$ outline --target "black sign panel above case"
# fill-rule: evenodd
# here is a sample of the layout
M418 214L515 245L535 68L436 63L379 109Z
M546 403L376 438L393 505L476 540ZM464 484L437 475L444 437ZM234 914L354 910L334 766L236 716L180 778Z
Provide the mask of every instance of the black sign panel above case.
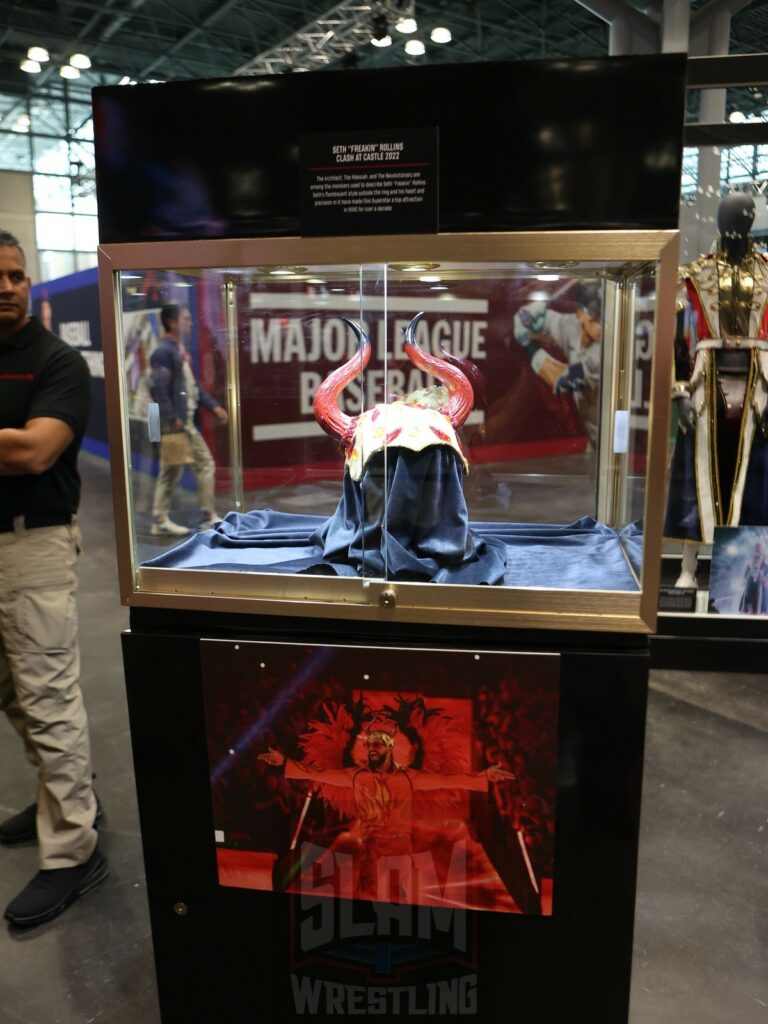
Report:
M294 74L223 80L96 88L93 93L100 242L172 239L301 235L300 138L320 134L438 128L440 165L438 230L445 232L548 229L673 228L677 225L685 90L685 56L655 55L639 57L472 64Z

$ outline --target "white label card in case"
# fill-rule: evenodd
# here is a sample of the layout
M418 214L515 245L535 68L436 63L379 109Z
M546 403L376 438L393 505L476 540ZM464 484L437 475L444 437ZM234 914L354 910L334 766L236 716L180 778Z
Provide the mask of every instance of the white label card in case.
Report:
M147 420L149 440L152 442L159 442L161 438L160 415L158 403L150 402L147 408Z
M613 448L614 454L622 454L628 452L629 434L629 410L616 410L614 421Z

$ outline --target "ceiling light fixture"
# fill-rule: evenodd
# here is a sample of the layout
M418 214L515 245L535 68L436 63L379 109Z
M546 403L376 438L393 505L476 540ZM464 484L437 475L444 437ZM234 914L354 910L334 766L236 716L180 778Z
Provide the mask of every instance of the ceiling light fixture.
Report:
M389 265L391 270L400 272L417 273L425 274L439 268L441 264L432 262L424 262L420 263L392 263Z
M385 14L379 13L372 18L371 25L371 31L372 35L371 40L372 45L379 47L385 47L391 45L392 41L389 34L387 18Z
M741 111L736 110L731 112L729 116L729 121L732 123L742 123L746 121L746 115Z
M39 62L29 58L25 58L20 63L20 69L25 72L31 74L38 74L41 70L41 66Z
M452 34L449 28L442 26L437 26L431 29L430 38L434 43L441 44L446 44L452 41Z
M303 266L278 266L276 267L265 267L257 268L263 273L267 273L272 276L294 276L294 275L306 273L308 268Z
M411 34L417 31L417 23L415 19L411 17L407 17L405 18L400 18L397 22L395 28L400 32L404 34Z
M75 53L70 58L70 65L81 70L88 70L91 66L91 60L86 54L80 53Z
M60 76L63 78L72 80L80 78L80 72L76 67L67 64L62 66L59 71Z
M421 40L415 39L409 39L405 45L405 52L412 56L422 56L425 52L425 45Z
M49 61L49 52L44 47L38 46L31 46L28 50L27 56L30 60L42 63Z

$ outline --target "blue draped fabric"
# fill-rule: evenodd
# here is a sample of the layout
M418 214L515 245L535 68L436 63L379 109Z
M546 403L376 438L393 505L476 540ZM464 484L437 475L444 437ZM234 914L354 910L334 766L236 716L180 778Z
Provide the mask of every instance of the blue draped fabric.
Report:
M691 429L684 433L678 428L670 469L667 505L663 534L666 538L691 541L701 540L701 526L696 483L695 460L695 431Z
M642 579L643 543L643 526L642 519L629 524L619 532L619 537L626 556L638 580Z
M768 439L758 424L751 447L745 484L739 525L752 525L763 526L768 520Z
M691 429L684 433L678 429L670 470L667 506L664 528L664 536L669 539L701 541L702 537L696 482L695 461L695 430ZM768 518L768 440L758 424L749 452L739 520L737 525L764 525Z
M553 589L582 589L637 590L637 584L627 561L641 561L642 533L638 526L627 527L621 534L587 516L567 526L469 521L462 486L461 467L453 450L440 446L415 453L401 448L389 453L386 468L387 490L383 458L370 459L361 482L355 482L345 473L341 499L332 517L277 512L268 509L228 514L216 529L198 534L143 564L147 567L323 574L460 584L484 584Z
M401 580L475 584L497 584L504 580L505 547L492 536L478 541L471 531L463 488L461 467L455 451L446 446L434 446L415 453L406 449L393 449L385 463L382 455L368 459L361 482L357 483L345 472L342 496L335 512L310 538L322 551L323 560L335 565L355 565L361 575Z

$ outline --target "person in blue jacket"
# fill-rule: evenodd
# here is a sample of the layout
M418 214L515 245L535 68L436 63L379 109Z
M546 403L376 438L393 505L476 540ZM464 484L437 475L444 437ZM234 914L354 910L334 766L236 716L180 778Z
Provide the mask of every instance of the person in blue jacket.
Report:
M192 318L188 306L168 305L161 310L161 322L166 333L150 356L150 395L159 407L162 434L185 432L190 442L192 468L197 480L199 505L202 512L201 529L210 529L222 521L214 507L215 462L207 444L195 423L195 415L201 405L210 410L220 425L228 423L228 414L218 401L200 386L194 375L187 348L192 331ZM190 532L187 527L173 521L169 516L173 494L185 469L184 464L174 465L164 464L161 457L153 504L153 522L150 529L152 535L184 536Z

